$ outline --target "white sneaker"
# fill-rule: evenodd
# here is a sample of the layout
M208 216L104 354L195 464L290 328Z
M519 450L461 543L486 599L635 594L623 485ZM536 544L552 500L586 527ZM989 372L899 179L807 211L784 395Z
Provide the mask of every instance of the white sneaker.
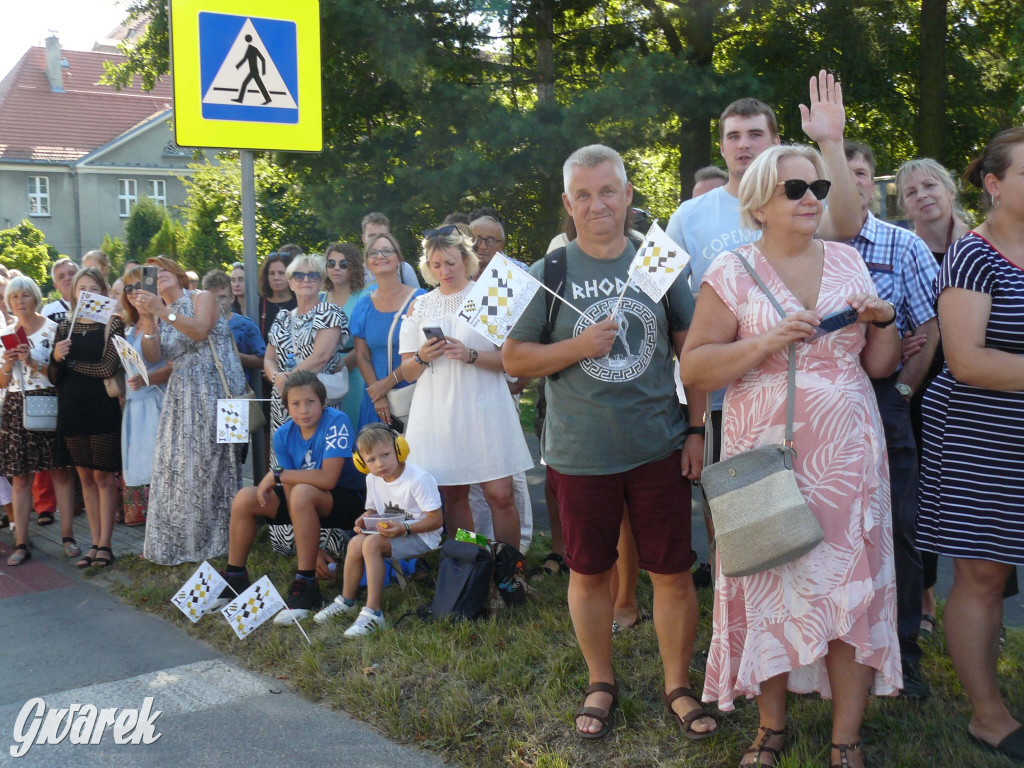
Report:
M311 611L304 609L292 609L282 608L275 616L273 620L274 624L280 626L289 626L298 621L302 621L306 619Z
M360 612L354 623L344 632L344 636L349 637L365 636L372 632L386 627L386 623L382 615L379 616L369 608L363 607Z
M341 595L338 595L333 602L315 614L313 618L314 622L321 624L325 623L337 615L351 611L355 609L355 601L351 605L346 603Z

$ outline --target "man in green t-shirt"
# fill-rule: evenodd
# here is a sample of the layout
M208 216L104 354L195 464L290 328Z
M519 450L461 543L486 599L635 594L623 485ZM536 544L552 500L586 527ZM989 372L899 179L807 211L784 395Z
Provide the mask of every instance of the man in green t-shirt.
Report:
M610 586L623 508L627 503L640 566L649 571L654 588L654 622L665 670L665 703L691 738L709 737L718 723L700 707L699 695L689 689L688 668L695 640L698 612L690 568L695 559L690 540L690 481L698 479L702 468L703 430L689 428L679 410L673 380L673 355L680 352L693 311L693 298L685 282L677 281L669 291L667 307L630 285L618 305L635 249L624 234L632 191L619 153L599 144L574 151L563 167L564 204L579 234L566 248L565 298L572 307L561 307L549 343L540 343L546 317L544 293L538 293L507 340L502 353L506 371L512 376L559 376L546 380L548 407L542 440L549 482L558 502L570 575L568 600L574 628L589 671L590 685L576 719L576 730L583 739L600 738L608 734L618 691L611 664L612 603ZM530 272L543 282L545 261L539 260ZM703 393L690 392L688 403L704 403Z

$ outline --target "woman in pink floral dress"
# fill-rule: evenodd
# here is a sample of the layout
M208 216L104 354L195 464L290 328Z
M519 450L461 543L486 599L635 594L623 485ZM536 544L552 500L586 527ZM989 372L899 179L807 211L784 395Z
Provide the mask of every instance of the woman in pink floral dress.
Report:
M894 307L876 297L873 283L858 253L847 246L814 239L828 187L822 158L808 147L780 146L763 152L745 173L738 193L744 224L763 231L759 241L720 255L706 273L682 358L682 377L685 384L710 392L726 384L722 459L762 445L783 443L786 418L788 346L796 344L795 467L799 487L825 533L824 543L795 561L748 577L723 577L719 562L714 609L714 626L703 697L729 712L736 696L758 697L760 731L740 765L773 765L785 743L785 695L787 690L834 698L832 765L863 766L858 733L869 693L895 696L902 684L895 616L895 587L887 462L881 423L869 378L890 375L899 362L900 342L892 322ZM859 311L858 323L810 340L821 317L849 306ZM788 314L783 320L740 259L750 264Z

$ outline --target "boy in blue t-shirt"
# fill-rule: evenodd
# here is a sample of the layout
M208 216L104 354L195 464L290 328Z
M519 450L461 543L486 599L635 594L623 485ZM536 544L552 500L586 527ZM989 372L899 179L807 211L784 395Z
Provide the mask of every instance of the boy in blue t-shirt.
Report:
M356 521L357 535L349 542L346 552L342 593L332 603L314 616L314 622L324 623L334 616L353 610L361 578L365 567L367 588L366 605L344 634L348 637L362 636L385 626L381 605L385 571L384 558L407 559L422 555L440 546L443 521L440 495L436 479L419 467L405 461L408 450L403 438L382 422L364 426L356 440L358 453L353 460L361 470L368 472L367 482L366 513ZM383 515L402 515L389 521L382 520L375 525L366 523L366 517Z
M202 288L215 296L232 333L243 367L263 371L266 345L255 322L245 315L234 313L232 307L233 296L231 292L231 284L229 276L221 270L212 270L203 277Z
M299 370L288 376L281 396L291 417L274 433L273 444L278 462L257 485L241 489L233 501L231 512L228 563L223 574L229 585L214 604L221 607L250 585L245 566L259 523L264 520L273 525L292 524L299 568L286 597L287 610L282 610L275 618L275 624L290 624L324 605L316 577L334 578L328 567L334 560L318 547L321 527L350 530L364 510L365 494L360 491L361 475L349 467L353 443L351 422L343 412L326 406L326 389L314 372Z

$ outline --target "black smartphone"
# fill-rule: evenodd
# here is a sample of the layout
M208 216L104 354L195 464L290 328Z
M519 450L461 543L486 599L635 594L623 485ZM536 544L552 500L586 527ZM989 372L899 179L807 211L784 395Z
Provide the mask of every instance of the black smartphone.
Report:
M423 330L424 334L428 340L433 340L438 339L447 342L445 335L440 327L424 327Z
M144 265L142 268L142 274L141 289L156 295L158 294L157 287L157 267L152 265Z
M404 433L405 429L405 422L400 418L394 415L391 416L390 426L396 431L400 434Z
M809 341L848 326L857 322L858 316L858 311L851 307L837 311L826 316L821 320L820 324L813 335L806 340Z

